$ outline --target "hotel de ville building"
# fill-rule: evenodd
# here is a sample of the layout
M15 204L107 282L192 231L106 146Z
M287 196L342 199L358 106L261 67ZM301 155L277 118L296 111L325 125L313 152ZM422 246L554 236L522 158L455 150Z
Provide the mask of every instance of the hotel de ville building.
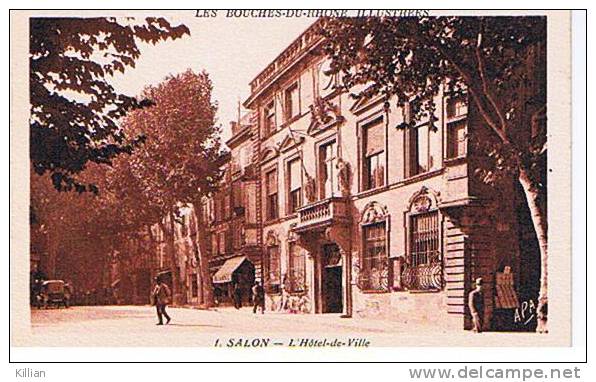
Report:
M221 190L204 207L211 235L210 264L217 296L222 302L240 289L246 304L253 281L262 281L266 294L266 310L310 314L336 313L348 317L377 317L405 322L422 322L459 329L471 327L466 300L478 276L485 284L485 326L491 326L491 317L538 293L539 259L523 198L513 182L496 188L485 185L474 174L484 155L474 150L473 139L490 140L490 134L464 96L440 92L434 101L437 106L434 118L419 121L415 129L398 128L409 116L407 108L397 108L394 101L377 98L356 100L338 87L337 78L326 74L329 68L325 57L313 53L322 40L311 26L250 82L251 93L243 106L251 112L232 125L231 152ZM511 282L497 283L500 276Z

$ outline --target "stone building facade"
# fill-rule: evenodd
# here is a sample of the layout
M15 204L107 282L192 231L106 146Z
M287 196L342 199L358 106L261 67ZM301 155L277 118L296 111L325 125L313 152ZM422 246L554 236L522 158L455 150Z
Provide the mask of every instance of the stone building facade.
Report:
M222 169L224 173L219 190L213 197L208 199L203 208L204 217L203 221L208 222L209 244L209 265L213 277L214 293L217 303L231 303L236 287L245 305L251 298L251 289L257 276L261 274L261 234L260 225L261 217L257 199L260 187L257 169L258 146L257 123L254 113L247 113L237 121L231 123L232 136L226 143L230 150L228 159Z
M223 213L229 223L214 219L211 254L214 275L232 257L245 256L254 268L254 278L265 282L267 310L303 313L337 313L345 316L382 317L409 322L425 322L460 328L470 326L465 299L476 278L482 277L485 283L486 326L490 325L496 299L495 277L499 273L512 271L517 291L525 283L534 282L521 265L536 254L520 250L520 199L513 183L489 188L474 175L484 158L470 143L473 139L489 141L493 138L465 97L441 91L434 100L437 107L434 117L418 122L414 130L399 127L411 117L408 108L397 108L394 101L377 98L355 100L337 86L337 78L327 75L328 63L325 58L312 53L321 41L312 26L302 34L250 83L251 94L243 105L252 111L249 123L237 123L233 127L230 168L240 156L239 147L248 147L251 171L241 180L245 213L236 225L233 217ZM222 252L219 234L231 227L242 228L245 233L241 245ZM250 214L256 220L247 221L247 210L254 207ZM229 170L228 184L234 183L233 172ZM234 195L233 187L225 194Z

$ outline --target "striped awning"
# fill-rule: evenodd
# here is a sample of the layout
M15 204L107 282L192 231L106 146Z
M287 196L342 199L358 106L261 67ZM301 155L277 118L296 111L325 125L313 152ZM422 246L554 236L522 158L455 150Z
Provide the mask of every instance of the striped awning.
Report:
M246 256L241 256L239 257L235 257L227 260L215 274L213 277L213 283L224 283L231 282L233 274L242 264L246 260L247 260Z

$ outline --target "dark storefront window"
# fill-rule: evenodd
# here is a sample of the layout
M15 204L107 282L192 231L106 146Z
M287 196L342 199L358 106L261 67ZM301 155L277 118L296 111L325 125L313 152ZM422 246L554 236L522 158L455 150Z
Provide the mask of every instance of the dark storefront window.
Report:
M386 247L386 222L372 224L363 227L364 243L364 249L361 261L360 279L360 283L363 290L377 290L379 291L388 290L388 259Z

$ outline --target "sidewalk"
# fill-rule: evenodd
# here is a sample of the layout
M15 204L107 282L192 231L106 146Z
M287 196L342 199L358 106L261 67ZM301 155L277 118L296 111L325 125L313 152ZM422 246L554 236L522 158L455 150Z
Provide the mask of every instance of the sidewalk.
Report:
M222 307L221 306L208 309L222 315L227 319L241 316L252 319L276 321L276 323L289 322L294 323L296 327L307 328L316 328L321 332L325 326L331 329L338 329L347 330L355 332L372 332L376 333L399 332L448 333L453 332L453 328L442 328L434 323L426 323L411 321L407 322L381 317L357 317L343 318L340 313L312 314L291 313L284 311L267 311L263 314L259 313L254 314L251 307L246 306L240 309L228 306Z

